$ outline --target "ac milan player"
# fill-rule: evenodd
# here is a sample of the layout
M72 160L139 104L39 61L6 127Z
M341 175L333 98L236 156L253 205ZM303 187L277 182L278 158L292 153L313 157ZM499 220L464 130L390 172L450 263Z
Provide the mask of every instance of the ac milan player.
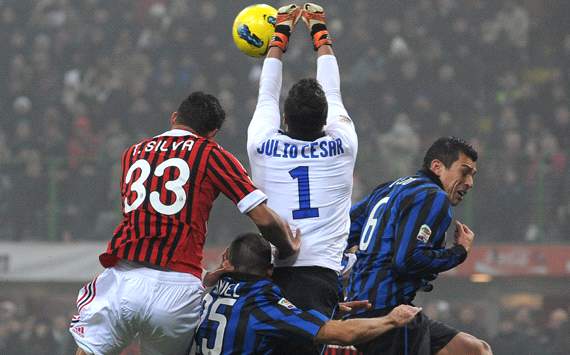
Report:
M216 97L196 91L182 102L178 110L171 115L171 130L157 136L143 140L127 149L122 158L121 192L124 218L116 229L107 249L100 257L100 262L106 269L95 280L83 287L77 298L78 315L73 318L70 331L79 347L76 354L118 354L136 336L140 337L142 354L187 354L199 319L203 289L201 279L201 262L208 218L212 203L221 192L233 201L242 213L247 214L258 227L264 237L277 246L281 258L288 257L298 252L300 241L292 236L288 225L265 205L266 195L254 186L243 167L236 158L212 140L226 117Z

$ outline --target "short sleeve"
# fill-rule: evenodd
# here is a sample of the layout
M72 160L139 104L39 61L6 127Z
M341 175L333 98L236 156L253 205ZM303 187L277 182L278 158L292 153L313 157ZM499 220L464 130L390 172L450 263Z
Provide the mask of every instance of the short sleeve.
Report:
M236 204L242 213L246 213L266 200L267 196L263 192L256 188L240 162L230 153L221 148L212 149L208 158L208 174L216 188L220 190L225 195Z

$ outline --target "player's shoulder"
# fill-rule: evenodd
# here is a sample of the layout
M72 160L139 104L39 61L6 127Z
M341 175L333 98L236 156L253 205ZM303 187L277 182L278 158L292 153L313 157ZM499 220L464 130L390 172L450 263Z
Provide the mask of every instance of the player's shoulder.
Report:
M391 183L390 187L397 192L401 200L417 200L417 196L423 196L426 198L432 196L435 198L441 198L446 196L445 192L439 184L430 177L421 173L400 178Z
M210 139L203 139L204 143L204 148L207 152L220 154L226 156L234 157L234 156L229 150L225 149L222 145L215 141Z
M281 291L278 286L268 279L261 279L256 281L249 281L242 284L239 288L242 288L239 292L243 297L245 303L251 304L255 304L259 305L264 304L269 304L276 303L279 299L283 297Z

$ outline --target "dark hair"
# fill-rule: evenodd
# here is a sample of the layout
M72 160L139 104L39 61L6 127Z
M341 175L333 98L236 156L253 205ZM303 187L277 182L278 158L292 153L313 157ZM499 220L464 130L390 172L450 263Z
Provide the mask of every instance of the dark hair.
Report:
M264 275L267 269L271 267L271 244L259 234L253 233L246 233L238 236L229 246L228 257L230 262L238 272L241 272L258 275Z
M212 95L198 91L190 94L180 105L177 111L178 115L176 122L187 125L200 135L205 135L210 132L221 127L225 119L225 113L217 98Z
M320 84L314 79L300 79L289 91L284 106L284 113L290 130L301 136L310 136L322 131L323 126L326 124L326 119L328 110L328 106L325 94Z
M433 143L426 153L423 163L423 169L430 171L431 162L435 159L440 160L446 168L449 168L455 161L459 159L459 153L462 152L473 161L477 161L478 154L474 148L463 139L455 137L441 137Z

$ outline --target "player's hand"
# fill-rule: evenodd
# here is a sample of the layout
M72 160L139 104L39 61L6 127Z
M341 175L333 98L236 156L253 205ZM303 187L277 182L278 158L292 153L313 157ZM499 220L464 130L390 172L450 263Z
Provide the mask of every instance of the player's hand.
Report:
M323 7L314 3L307 3L303 5L303 10L301 14L301 18L306 25L309 30L312 30L314 25L319 24L326 25L326 16Z
M455 243L463 246L468 253L470 251L475 235L473 231L466 225L456 220L456 228L454 237L455 239Z
M339 302L338 307L338 315L342 315L353 312L353 311L364 310L370 309L372 307L371 303L367 300L362 300L364 301L355 301L343 302Z
M400 327L410 322L422 309L421 307L416 307L408 305L400 305L394 309L385 317L388 317L395 327Z
M299 228L297 228L294 235L290 232L288 234L294 251L294 255L296 255L299 253L301 245L301 232ZM289 227L289 232L290 230L290 228Z
M291 258L293 258L297 256L300 250L301 244L301 233L300 229L296 229L295 234L293 234L289 225L285 222L286 224L285 229L286 229L289 242L291 248L291 252L284 256L282 254L278 249L276 255L277 259L281 260Z
M281 25L288 26L291 33L294 29L301 16L302 10L300 7L295 4L291 4L280 7L277 12L276 25L277 26Z
M271 57L275 55L280 58L279 54L272 48L279 48L284 53L287 49L290 36L300 18L302 11L302 9L295 4L292 4L283 6L278 9L274 33L269 44L269 48L268 57Z
M228 255L229 255L229 251L227 247L222 255L222 261L216 270L206 273L203 279L203 285L206 287L210 287L215 285L223 274L234 271L234 266L230 263Z

